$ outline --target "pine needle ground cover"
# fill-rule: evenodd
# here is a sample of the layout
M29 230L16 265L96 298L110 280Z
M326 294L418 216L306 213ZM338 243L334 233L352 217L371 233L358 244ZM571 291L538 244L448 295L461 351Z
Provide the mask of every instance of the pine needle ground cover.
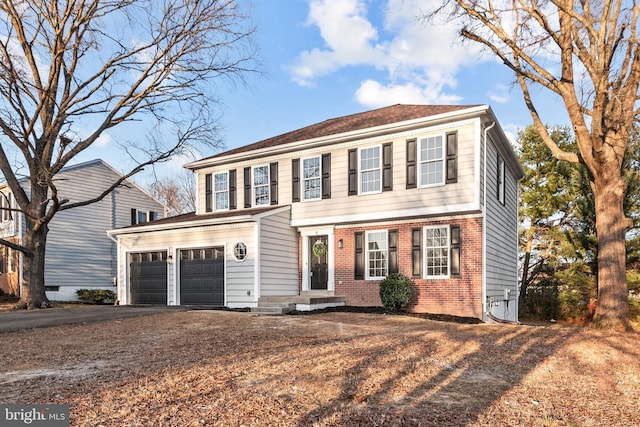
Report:
M72 426L321 426L360 425L377 426L523 426L621 426L640 425L640 348L637 334L620 334L558 325L551 327L448 323L401 315L338 312L296 316L260 316L249 313L202 310L159 314L129 319L29 330L0 334L4 349L0 355L0 403L53 403L70 405Z

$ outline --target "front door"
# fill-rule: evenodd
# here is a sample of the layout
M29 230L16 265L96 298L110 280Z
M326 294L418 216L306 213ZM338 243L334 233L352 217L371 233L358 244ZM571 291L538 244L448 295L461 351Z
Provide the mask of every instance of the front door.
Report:
M310 259L311 273L311 290L327 290L328 286L328 236L324 235L319 236L313 236L309 238L310 251L311 261Z

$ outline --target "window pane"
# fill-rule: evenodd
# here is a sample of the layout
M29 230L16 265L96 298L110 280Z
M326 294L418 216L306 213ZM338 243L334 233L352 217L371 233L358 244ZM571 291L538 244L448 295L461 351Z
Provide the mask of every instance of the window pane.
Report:
M444 181L444 154L443 137L441 136L425 138L420 140L420 185L424 186L429 185L442 184Z
M437 228L429 228L425 229L425 251L426 273L427 276L448 276L449 256L449 246L448 227L441 227Z
M267 205L270 203L269 196L269 187L267 186L262 186L260 187L256 187L255 190L255 205Z
M262 167L258 167L254 169L254 177L253 181L254 185L254 205L267 205L270 203L269 186L269 170L267 165Z
M303 159L303 172L302 170L304 191L303 192L303 199L306 200L321 199L321 166L320 157L315 158L307 159Z
M373 278L382 278L387 276L388 258L388 252L387 231L380 231L378 232L371 232L367 233L367 248L368 270L368 277Z
M228 175L227 173L222 173L220 174L216 174L214 180L215 202L215 210L225 210L229 208Z
M381 191L381 170L380 147L363 148L360 152L360 193L378 192Z

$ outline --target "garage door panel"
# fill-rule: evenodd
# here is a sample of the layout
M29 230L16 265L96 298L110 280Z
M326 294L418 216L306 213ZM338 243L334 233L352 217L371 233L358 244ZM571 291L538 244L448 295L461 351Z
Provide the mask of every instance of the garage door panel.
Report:
M167 304L167 272L166 251L155 251L153 252L133 253L130 257L130 296L132 304Z
M180 305L198 304L224 306L224 247L213 247L213 248L182 250L180 254Z

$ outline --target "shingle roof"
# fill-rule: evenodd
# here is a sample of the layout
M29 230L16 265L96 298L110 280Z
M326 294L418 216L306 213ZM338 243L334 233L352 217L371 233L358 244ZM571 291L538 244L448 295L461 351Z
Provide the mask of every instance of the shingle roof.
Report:
M299 129L263 140L255 143L237 148L211 156L203 160L266 148L273 147L289 143L338 134L353 131L426 117L432 116L474 107L477 105L415 105L397 104L390 106L365 112L330 119Z

